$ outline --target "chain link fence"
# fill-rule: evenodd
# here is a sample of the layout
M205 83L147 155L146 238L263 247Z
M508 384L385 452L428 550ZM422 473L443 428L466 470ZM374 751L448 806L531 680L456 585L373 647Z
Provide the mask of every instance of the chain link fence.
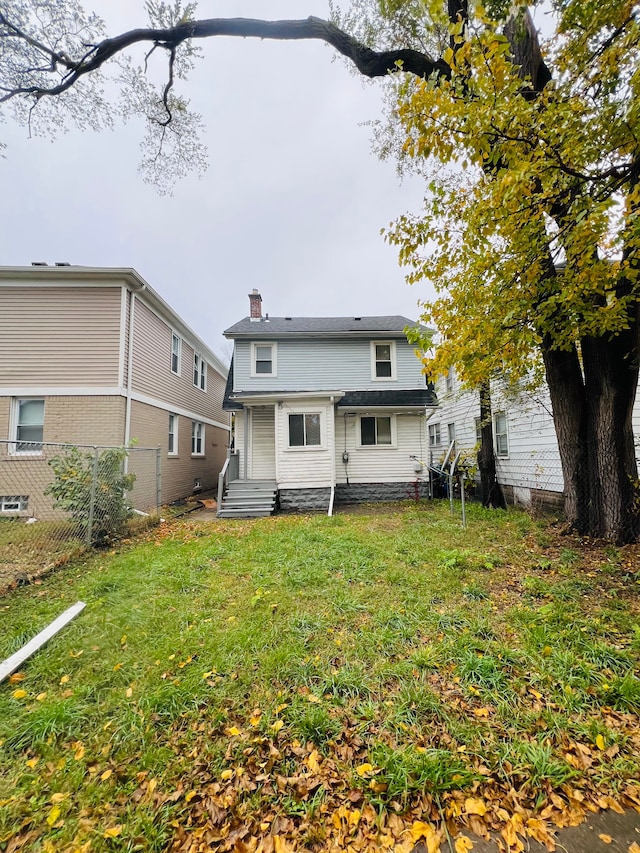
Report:
M141 524L140 520L158 511L161 493L160 449L156 448L129 448L7 441L0 442L0 590L14 583L34 577L50 568L67 562L87 548L108 544Z

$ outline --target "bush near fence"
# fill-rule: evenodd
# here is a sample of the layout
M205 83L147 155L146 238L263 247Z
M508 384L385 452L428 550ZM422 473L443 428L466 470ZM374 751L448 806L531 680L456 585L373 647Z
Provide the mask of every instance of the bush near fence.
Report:
M87 547L104 543L126 531L134 517L157 511L160 498L160 456L157 448L131 448L0 441L0 590L23 577L33 577L50 567L66 562Z

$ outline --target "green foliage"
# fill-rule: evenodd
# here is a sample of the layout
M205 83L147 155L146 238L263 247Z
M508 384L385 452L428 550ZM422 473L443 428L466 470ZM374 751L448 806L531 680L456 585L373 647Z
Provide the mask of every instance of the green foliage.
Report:
M457 44L445 57L452 69L451 79L409 80L399 87L397 114L403 129L402 153L430 175L425 207L419 216L404 215L387 236L399 249L401 262L409 266L408 282L431 281L438 298L424 305L423 322L438 329L442 339L435 353L427 351L430 337L415 331L410 339L422 346L429 374L435 377L455 363L463 380L473 386L498 369L517 377L527 373L542 343L557 349L571 349L585 336L615 336L630 326L639 289L637 254L640 243L636 165L638 156L637 129L640 106L640 25L630 3L612 0L590 5L575 1L554 4L555 38L541 47L553 80L539 91L521 72L498 19L505 9L478 7L464 32L450 31ZM524 18L514 24L515 35L524 35Z
M67 452L51 458L49 464L54 474L54 480L46 489L44 493L53 497L55 507L69 513L74 522L85 532L91 523L90 539L92 544L102 544L120 534L126 521L131 517L132 511L126 500L126 493L133 488L136 478L135 474L124 474L124 465L127 454L126 448L111 448L86 452L74 446Z

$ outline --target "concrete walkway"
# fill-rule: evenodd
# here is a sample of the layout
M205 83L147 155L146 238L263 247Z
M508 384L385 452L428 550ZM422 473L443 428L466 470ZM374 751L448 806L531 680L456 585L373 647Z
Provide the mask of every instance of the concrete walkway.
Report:
M555 838L557 851L561 853L638 853L640 849L640 813L630 808L623 815L609 810L592 815L582 825L557 830ZM471 853L499 853L506 850L506 844L502 838L502 848L493 840L488 842L470 833L465 833L474 843ZM547 847L532 839L523 840L526 853L547 853ZM428 853L427 847L419 842L410 853ZM448 845L443 845L440 853L449 853Z

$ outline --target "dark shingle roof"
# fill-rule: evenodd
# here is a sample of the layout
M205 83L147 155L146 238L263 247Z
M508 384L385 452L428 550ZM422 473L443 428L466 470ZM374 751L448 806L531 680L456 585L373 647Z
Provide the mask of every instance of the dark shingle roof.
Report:
M421 389L410 389L362 391L348 391L338 402L338 408L375 407L402 407L413 406L420 407L437 405L437 399L432 385Z
M414 321L400 315L356 317L272 317L253 320L247 317L227 329L224 334L230 338L239 337L279 337L283 335L299 335L303 336L324 335L352 335L359 332L365 334L378 333L391 336L404 337L404 327L416 325Z

